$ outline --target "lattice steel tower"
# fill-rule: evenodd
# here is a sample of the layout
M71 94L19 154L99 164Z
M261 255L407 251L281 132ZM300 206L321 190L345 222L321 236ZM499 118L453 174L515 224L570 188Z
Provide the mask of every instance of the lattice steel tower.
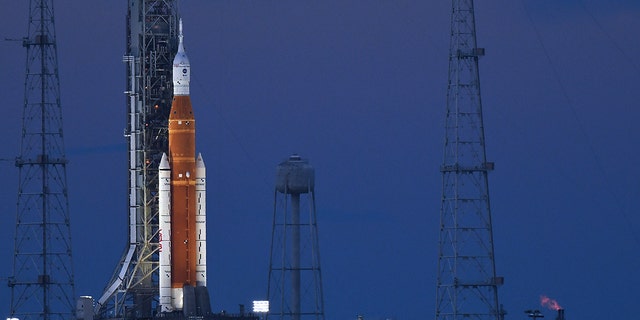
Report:
M15 163L19 170L19 179L13 272L9 280L11 291L10 316L23 320L36 319L72 319L75 304L74 281L72 261L71 236L66 175L66 161L63 139L62 112L60 98L56 38L54 19L53 0L31 0L29 7L29 17L28 36L22 41L27 50L27 57L22 130L21 152Z
M128 0L126 55L123 59L126 65L127 127L125 134L129 149L129 183L128 210L129 238L122 258L96 307L97 314L103 318L125 317L130 318L149 318L158 308L158 169L162 154L168 150L168 119L173 95L172 72L172 63L178 47L177 31L178 27L177 8L177 0Z
M304 319L324 320L324 307L322 287L316 215L314 186L315 174L314 168L305 160L296 155L292 155L288 160L279 164L277 168L271 248L267 297L270 303L270 311L266 318L299 320Z
M499 306L497 288L502 282L502 278L496 277L488 182L488 172L493 169L493 163L486 161L484 132L478 66L478 60L484 53L484 49L477 48L473 0L453 0L453 8L451 18L451 37L449 59L449 73L443 163L441 168L443 185L441 206L439 252L437 284L436 319L501 319L504 313Z

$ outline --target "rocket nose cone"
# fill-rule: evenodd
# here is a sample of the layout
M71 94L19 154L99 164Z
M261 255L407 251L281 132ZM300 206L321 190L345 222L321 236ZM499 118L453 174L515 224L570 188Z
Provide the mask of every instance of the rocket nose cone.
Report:
M173 66L178 67L180 67L189 66L190 64L189 60L184 50L180 50L182 51L178 51L178 52L174 58L173 62Z
M170 167L166 153L163 153L159 166L159 169L170 169Z
M199 153L196 160L196 167L199 168L204 168L205 166L201 153Z

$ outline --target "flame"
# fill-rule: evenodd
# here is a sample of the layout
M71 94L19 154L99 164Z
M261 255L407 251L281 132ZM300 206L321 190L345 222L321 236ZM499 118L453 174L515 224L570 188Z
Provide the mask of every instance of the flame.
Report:
M557 311L562 308L559 303L555 300L548 297L544 295L542 295L541 294L540 299L541 306L543 306L555 311Z

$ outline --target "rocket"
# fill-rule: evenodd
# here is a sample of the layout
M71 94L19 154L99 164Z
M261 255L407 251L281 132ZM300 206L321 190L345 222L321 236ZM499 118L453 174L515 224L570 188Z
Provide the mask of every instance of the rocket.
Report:
M173 62L173 85L174 95L170 111L168 131L169 143L168 153L163 153L159 168L159 300L161 312L183 311L187 315L203 312L210 309L206 287L206 168L201 155L195 156L195 119L191 103L189 90L190 76L190 64L184 49L182 27L182 19L179 23L179 40L178 51Z

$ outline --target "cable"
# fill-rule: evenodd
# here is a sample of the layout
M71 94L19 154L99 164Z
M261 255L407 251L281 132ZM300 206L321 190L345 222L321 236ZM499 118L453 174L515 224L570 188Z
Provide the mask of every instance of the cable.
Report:
M638 246L640 247L640 238L632 221L624 208L620 205L620 201L614 192L608 179L601 161L596 152L592 142L583 125L578 115L573 102L570 98L564 85L559 75L558 70L551 57L542 39L541 34L536 25L527 7L525 0L521 0L527 17L536 35L537 39L552 70L554 77L558 84L562 94L566 100L569 108L578 126L578 128L581 134L585 139L590 152L595 162L597 168L605 184L605 188L615 202L619 212L621 213L632 236Z
M607 38L611 43L620 53L635 70L640 75L640 68L635 64L633 59L625 52L615 40L604 28L595 17L591 11L586 7L583 1L578 1L578 2L582 8L587 14L598 28Z

